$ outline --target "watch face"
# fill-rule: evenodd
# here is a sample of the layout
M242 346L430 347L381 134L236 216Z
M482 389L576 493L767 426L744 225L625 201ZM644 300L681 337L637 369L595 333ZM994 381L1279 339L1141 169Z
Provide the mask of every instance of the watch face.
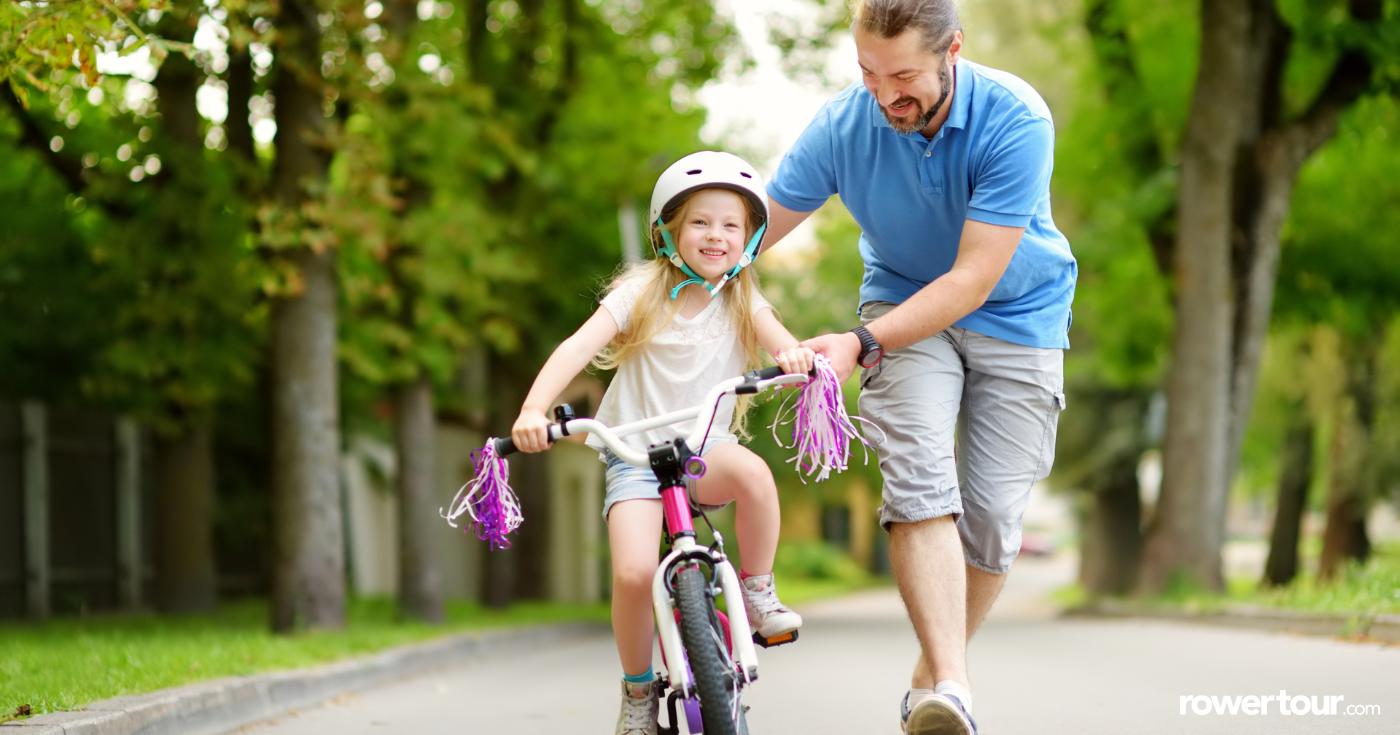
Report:
M859 361L863 368L871 368L879 364L883 356L883 350L877 347L870 350L863 355Z

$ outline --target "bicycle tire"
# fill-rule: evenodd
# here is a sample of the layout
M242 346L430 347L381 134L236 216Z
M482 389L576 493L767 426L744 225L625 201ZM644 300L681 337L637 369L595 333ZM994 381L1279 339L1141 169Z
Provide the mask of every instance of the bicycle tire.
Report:
M714 608L706 594L707 581L698 564L686 564L676 573L675 586L682 638L700 700L704 735L748 735L743 708L736 701L739 695L736 676Z

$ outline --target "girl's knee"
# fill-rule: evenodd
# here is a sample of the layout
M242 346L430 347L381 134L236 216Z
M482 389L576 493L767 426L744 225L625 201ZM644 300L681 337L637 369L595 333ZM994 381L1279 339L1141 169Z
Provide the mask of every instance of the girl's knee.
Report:
M752 461L747 464L737 478L737 482L741 496L752 501L766 502L776 500L777 496L777 490L775 481L766 464L760 458L754 457Z
M646 590L650 588L657 567L654 563L649 565L645 564L631 564L615 565L613 571L613 588L634 592Z

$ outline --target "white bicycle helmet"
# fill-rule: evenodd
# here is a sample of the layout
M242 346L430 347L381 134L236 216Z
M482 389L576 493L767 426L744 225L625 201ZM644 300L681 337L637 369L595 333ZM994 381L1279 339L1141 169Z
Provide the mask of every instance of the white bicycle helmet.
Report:
M657 254L668 258L687 275L688 279L674 288L669 296L674 300L682 288L693 283L704 285L712 297L731 279L753 262L763 238L769 217L766 193L762 180L754 167L741 158L729 153L714 151L701 151L686 156L673 163L659 177L653 191L647 221L659 229L663 242L657 249ZM729 189L741 195L761 215L761 221L747 244L738 264L721 278L717 284L710 286L688 266L678 252L668 230L664 226L664 217L673 213L674 208L688 195L698 190L709 188Z

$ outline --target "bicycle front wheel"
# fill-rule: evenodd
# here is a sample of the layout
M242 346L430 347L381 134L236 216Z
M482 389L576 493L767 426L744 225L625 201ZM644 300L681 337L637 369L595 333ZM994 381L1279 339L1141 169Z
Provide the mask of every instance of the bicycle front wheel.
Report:
M682 638L691 670L699 695L705 735L747 735L747 728L739 697L738 673L730 655L712 600L706 593L708 583L699 564L686 564L676 573L675 586Z

